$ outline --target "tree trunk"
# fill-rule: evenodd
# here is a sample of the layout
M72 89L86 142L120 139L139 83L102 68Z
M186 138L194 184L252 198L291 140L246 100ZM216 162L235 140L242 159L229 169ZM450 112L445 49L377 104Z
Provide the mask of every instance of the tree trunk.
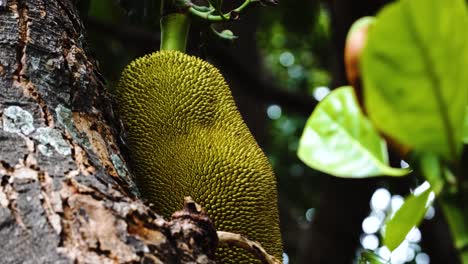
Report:
M211 263L217 240L215 230L206 216L188 209L180 212L169 221L162 219L142 203L118 147L118 125L101 76L92 58L88 56L83 25L71 0L0 0L0 223L0 263L116 263L144 262L155 263Z

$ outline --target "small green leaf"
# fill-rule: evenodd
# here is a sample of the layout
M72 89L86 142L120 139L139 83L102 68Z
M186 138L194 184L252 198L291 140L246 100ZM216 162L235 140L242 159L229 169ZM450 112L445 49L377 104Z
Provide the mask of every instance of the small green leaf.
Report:
M299 143L298 156L307 165L315 169L338 177L361 178L384 175L395 176L402 176L408 174L408 170L393 168L388 166L388 156L385 141L381 138L367 118L362 114L352 88L348 87L342 87L335 90L318 104L307 123Z
M224 30L220 32L217 31L213 25L211 25L211 29L213 33L222 39L230 41L234 40L238 38L231 30L227 29Z
M380 131L419 152L431 152L441 156L446 160L454 161L459 157L462 144L463 124L466 106L468 102L468 73L468 37L465 33L468 27L468 15L466 2L462 0L402 0L386 6L378 15L375 22L369 30L368 40L362 56L361 65L363 77L365 105L371 119Z
M392 251L400 245L404 240L407 235L412 228L420 223L431 204L434 198L434 195L428 182L425 182L424 184L418 187L414 193L407 197L403 204L395 213L387 223L384 229L384 244Z
M367 264L385 264L389 263L389 262L385 260L375 253L369 250L364 250L361 254L360 263Z

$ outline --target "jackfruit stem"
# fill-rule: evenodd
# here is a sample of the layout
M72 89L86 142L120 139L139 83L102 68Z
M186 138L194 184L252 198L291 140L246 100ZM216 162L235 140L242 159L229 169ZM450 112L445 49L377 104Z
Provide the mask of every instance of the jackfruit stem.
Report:
M160 50L175 50L185 52L190 24L190 18L188 14L178 13L171 13L162 17L161 22L161 41Z

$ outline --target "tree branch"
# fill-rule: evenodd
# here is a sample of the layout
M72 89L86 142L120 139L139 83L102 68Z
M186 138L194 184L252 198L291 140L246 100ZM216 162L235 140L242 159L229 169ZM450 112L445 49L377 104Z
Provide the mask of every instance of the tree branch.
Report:
M224 244L233 246L237 246L246 250L253 254L260 260L265 264L280 264L281 262L272 256L267 253L258 242L252 241L241 235L229 232L221 231L217 231L218 238L220 244Z

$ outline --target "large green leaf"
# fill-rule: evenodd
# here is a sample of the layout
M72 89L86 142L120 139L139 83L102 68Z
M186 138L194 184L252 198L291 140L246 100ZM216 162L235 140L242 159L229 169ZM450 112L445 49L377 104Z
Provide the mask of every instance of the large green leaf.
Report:
M434 196L429 184L426 181L425 186L420 186L420 188L426 188L421 191L410 195L387 223L384 230L384 243L391 251L398 247L405 238L411 229L419 224L423 218L427 210L432 203Z
M376 21L370 29L366 46L361 62L363 75L365 104L371 119L379 129L398 141L418 151L435 153L447 160L457 160L462 144L463 120L468 97L468 17L465 0L402 0L384 8L378 15Z
M318 104L307 123L299 143L298 154L299 158L310 167L338 177L361 178L384 175L395 176L402 176L408 173L408 170L392 168L388 166L388 157L386 144L376 131L370 122L362 113L351 87L342 87L335 90Z

